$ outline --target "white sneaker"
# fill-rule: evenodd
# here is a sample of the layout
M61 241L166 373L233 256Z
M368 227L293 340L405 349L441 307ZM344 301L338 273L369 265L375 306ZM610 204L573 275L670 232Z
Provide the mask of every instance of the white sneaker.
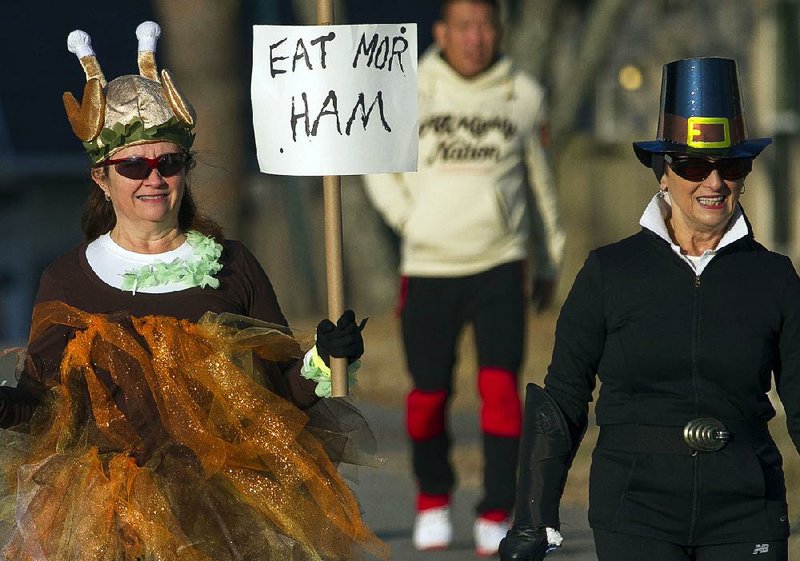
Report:
M451 544L453 531L450 517L449 506L423 510L417 514L413 528L412 539L413 546L419 551L446 549Z
M477 556L486 557L496 555L498 552L500 542L506 535L510 527L508 521L496 522L482 518L478 518L475 523L474 528L474 537L476 552Z

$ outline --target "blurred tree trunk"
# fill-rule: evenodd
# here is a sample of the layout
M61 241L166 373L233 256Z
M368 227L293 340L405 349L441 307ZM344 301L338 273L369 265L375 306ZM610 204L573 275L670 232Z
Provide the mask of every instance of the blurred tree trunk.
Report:
M509 26L505 41L506 48L517 64L540 80L549 91L553 152L556 157L560 154L576 125L581 110L593 90L593 86L611 49L615 46L624 11L632 6L632 0L595 0L583 19L577 19L577 9L556 0L518 0L515 21Z
M551 121L554 154L558 155L578 122L579 114L593 88L598 75L603 69L603 63L607 58L609 51L615 46L624 12L632 6L632 0L594 0L584 23L575 63L569 65L568 80L553 86Z
M162 39L166 53L162 67L167 67L173 74L178 86L193 105L198 115L195 146L199 164L192 175L192 188L201 210L214 218L225 228L227 237L238 237L244 168L243 147L243 129L241 103L243 98L240 59L240 31L239 27L240 5L239 0L154 0L153 4L162 27Z
M513 20L509 25L504 36L505 51L509 53L518 65L546 85L550 83L548 74L550 55L554 39L557 34L557 28L559 0L520 0L513 15Z
M792 163L793 157L797 150L800 127L800 75L795 67L800 56L800 5L794 0L779 0L774 4L776 27L776 43L775 56L777 63L775 98L776 124L773 145L774 158L772 164L774 210L773 221L774 242L779 251L791 255L796 255L797 249L793 231L796 225L793 201L796 181Z

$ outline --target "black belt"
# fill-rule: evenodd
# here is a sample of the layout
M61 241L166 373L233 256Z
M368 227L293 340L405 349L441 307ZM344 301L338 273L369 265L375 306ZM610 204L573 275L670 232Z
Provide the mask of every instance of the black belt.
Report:
M744 443L769 442L771 438L766 422L756 419L744 419L721 421L711 418L700 418L689 421L684 427L674 426L663 426L632 424L601 425L597 446L602 448L637 453L693 455L699 452L712 452L720 449L730 442Z

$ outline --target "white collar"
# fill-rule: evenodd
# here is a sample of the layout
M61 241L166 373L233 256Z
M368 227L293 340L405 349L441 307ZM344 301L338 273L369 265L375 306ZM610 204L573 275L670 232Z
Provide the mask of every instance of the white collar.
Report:
M671 202L668 193L658 193L651 200L645 209L639 222L641 226L651 231L669 243L673 251L695 270L698 276L718 251L736 241L747 236L749 232L744 215L738 202L728 227L720 242L714 249L706 250L698 260L691 260L681 252L681 248L672 241L665 223L671 212Z
M142 267L159 263L170 263L176 260L185 260L191 258L194 252L192 246L186 241L177 248L163 253L153 254L143 254L134 252L121 247L111 238L110 232L100 236L88 244L86 251L86 258L91 268L103 282L115 288L123 290L124 274ZM174 282L166 284L136 289L139 293L165 293L183 290L191 287L184 283Z

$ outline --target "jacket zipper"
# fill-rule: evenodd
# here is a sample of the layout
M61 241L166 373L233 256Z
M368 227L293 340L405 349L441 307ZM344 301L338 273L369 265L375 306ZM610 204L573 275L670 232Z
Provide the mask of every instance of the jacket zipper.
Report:
M692 379L694 391L695 409L696 416L700 417L700 397L697 382L697 350L698 338L702 283L700 275L694 275L694 299L692 335ZM688 543L692 544L697 522L697 514L699 499L699 493L701 466L699 462L699 456L697 452L692 455L693 465L692 502L690 524L688 531ZM732 247L739 245L739 239L732 244L720 250L712 261L706 266L706 270L713 266L720 256L731 251ZM678 261L683 261L669 249L667 249Z
M700 275L695 275L694 284L694 298L693 315L692 338L692 383L694 392L695 410L695 417L699 417L701 412L700 403L700 394L697 379L697 348L701 306L702 302L701 298L702 294L701 291L702 284ZM699 500L700 472L700 467L698 454L696 451L692 454L693 468L693 478L692 499L691 518L688 539L688 543L692 544L697 520L697 512Z

